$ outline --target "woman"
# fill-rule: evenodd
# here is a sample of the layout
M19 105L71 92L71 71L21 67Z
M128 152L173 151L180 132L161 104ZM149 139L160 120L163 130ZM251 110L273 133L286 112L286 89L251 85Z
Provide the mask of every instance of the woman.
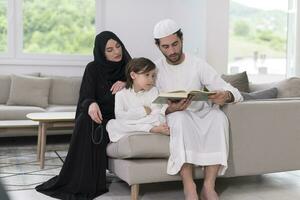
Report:
M80 90L80 94L76 112L75 125L69 149L68 154L59 175L36 187L36 190L50 196L61 199L92 199L108 191L106 187L106 176L107 162L106 149L109 139L107 132L104 127L108 121L114 117L114 94L125 87L125 66L131 58L125 47L119 38L113 32L105 31L96 36L94 50L94 61L87 65L84 73Z

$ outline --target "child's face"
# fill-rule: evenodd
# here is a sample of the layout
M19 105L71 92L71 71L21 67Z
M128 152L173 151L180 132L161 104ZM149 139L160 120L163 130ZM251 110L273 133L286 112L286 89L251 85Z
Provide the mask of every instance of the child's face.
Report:
M155 70L151 70L151 71L144 73L138 73L132 72L130 73L131 77L133 80L133 86L136 91L144 90L147 91L151 89L154 86L155 82L156 75Z

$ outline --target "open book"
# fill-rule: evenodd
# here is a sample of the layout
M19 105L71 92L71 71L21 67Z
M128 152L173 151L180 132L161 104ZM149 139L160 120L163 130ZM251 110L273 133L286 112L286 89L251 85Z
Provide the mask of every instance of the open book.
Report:
M168 100L173 101L180 101L181 99L190 98L193 100L191 101L207 101L209 95L216 94L216 92L212 92L201 90L193 90L188 92L186 91L181 90L177 91L173 91L162 93L160 93L158 97L153 101L153 103L158 104L167 104L168 102Z

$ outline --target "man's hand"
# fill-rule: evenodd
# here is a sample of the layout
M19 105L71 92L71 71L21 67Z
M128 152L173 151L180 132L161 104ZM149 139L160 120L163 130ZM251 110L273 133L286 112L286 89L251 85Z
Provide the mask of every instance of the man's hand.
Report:
M207 97L214 103L222 106L223 105L226 103L232 102L233 101L231 92L227 91L216 91L216 94L210 95Z
M169 105L167 109L166 108L166 113L164 114L169 114L177 111L181 111L184 110L191 104L192 100L192 95L191 97L184 99L183 99L178 102L173 102L169 100L168 101L168 105Z
M118 81L114 83L111 88L110 91L112 91L112 94L114 94L123 89L124 88L126 83L121 81Z
M99 124L101 124L103 119L102 116L102 114L98 105L95 101L94 103L91 103L88 110L88 113L92 120Z

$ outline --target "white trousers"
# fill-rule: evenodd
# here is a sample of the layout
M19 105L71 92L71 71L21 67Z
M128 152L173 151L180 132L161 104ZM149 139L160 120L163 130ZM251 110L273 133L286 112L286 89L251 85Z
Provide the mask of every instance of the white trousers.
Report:
M165 119L162 119L160 115L156 114L157 115L149 115L143 118L136 120L115 119L112 119L107 123L106 128L111 142L116 142L122 138L123 137L131 135L140 134L149 134L151 129L155 126L157 126L163 122L165 122Z
M226 116L218 107L214 107L209 110L206 109L199 112L193 112L188 110L175 112L167 115L167 122L170 128L170 156L168 161L167 174L174 175L178 173L184 163L189 163L198 166L204 166L221 164L218 174L222 176L225 172L227 167L228 148L229 140L228 140L229 124Z

